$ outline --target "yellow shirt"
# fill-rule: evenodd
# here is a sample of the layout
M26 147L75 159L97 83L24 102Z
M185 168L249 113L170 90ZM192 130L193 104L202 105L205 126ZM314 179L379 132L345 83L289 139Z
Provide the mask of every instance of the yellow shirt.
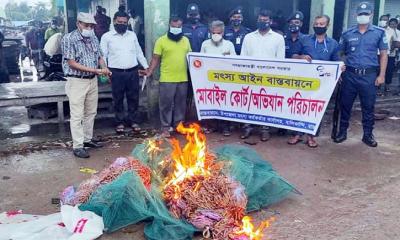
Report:
M188 38L184 37L180 40L176 42L168 38L168 36L164 35L157 40L155 44L154 50L154 54L161 56L160 78L160 82L167 82L171 83L186 82L188 81L187 70L187 61L186 57L188 53L192 51L190 45Z

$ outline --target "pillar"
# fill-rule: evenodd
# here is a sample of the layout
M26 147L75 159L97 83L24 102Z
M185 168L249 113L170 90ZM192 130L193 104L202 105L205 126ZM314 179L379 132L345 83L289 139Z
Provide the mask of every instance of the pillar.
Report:
M155 41L161 36L167 32L169 24L170 8L170 0L144 0L144 15L145 37L145 45L146 47L145 52L146 58L150 61L153 53L154 45ZM148 117L151 123L158 123L159 119L158 102L158 84L159 74L156 72L152 78L147 80L147 91L148 113Z

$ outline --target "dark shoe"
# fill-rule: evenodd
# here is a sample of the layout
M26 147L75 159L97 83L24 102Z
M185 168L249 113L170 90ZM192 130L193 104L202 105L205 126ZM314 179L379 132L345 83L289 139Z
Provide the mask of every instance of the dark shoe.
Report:
M119 124L115 129L116 133L119 134L123 134L125 132L125 128L123 124Z
M378 144L374 138L374 136L372 135L365 135L362 139L362 140L367 146L372 147L377 147L378 145Z
M347 141L347 133L345 132L339 132L339 133L334 140L335 143L341 143L345 141L346 139Z
M85 148L102 148L103 146L101 144L93 142L94 141L89 141L91 142L85 142L84 145Z
M281 136L285 136L287 132L287 129L278 129L278 135Z
M264 142L268 141L271 137L269 131L262 131L261 134L260 139L263 143Z
M90 156L88 152L83 148L76 148L78 149L73 149L73 153L76 157L81 158L89 158Z
M250 137L251 135L252 129L250 128L244 128L241 136L239 137L242 139L246 139Z
M222 132L223 136L227 137L230 136L231 136L231 132L229 128L230 127L225 127Z

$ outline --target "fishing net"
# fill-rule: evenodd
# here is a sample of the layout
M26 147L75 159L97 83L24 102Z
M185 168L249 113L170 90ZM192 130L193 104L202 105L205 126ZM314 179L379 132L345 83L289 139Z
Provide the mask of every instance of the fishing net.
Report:
M191 239L196 231L203 230L204 224L208 221L214 224L221 224L221 220L216 217L223 216L224 212L219 211L207 211L208 209L193 208L193 212L189 214L176 214L186 207L175 206L175 212L170 203L166 202L163 184L167 175L171 170L172 163L171 154L174 148L169 141L159 140L149 140L141 144L137 145L131 154L134 159L151 171L151 186L147 182L147 178L142 175L137 163L132 167L127 166L121 171L112 171L118 173L113 175L112 181L107 181L103 184L98 182L99 176L93 176L91 182L95 181L95 189L89 192L83 203L78 207L83 211L92 211L103 217L106 232L113 232L129 225L144 221L146 222L144 233L147 239L171 239L182 240ZM241 199L239 206L246 206L247 211L255 211L281 200L295 189L274 171L271 165L252 149L236 145L226 145L216 150L213 156L221 167L222 175L213 179L209 179L210 185L215 181L226 187L225 182L231 184L239 184L238 189L243 188L248 199ZM198 197L210 190L203 189L199 186L193 186L198 189ZM194 185L188 180L185 184ZM99 175L107 173L104 169ZM239 196L234 190L235 186L231 192ZM186 191L188 196L192 193L190 191ZM202 184L208 182L201 180ZM192 198L198 198L196 194Z
M149 191L144 186L139 176L133 171L129 171L124 173L111 183L101 186L95 191L87 202L79 206L79 209L83 211L91 211L102 217L104 222L106 232L113 232L129 225L144 221L148 221L144 232L147 239L155 240L164 239L173 239L182 240L191 239L196 229L191 225L179 219L173 218L170 214L163 201L158 189L153 188Z
M226 145L216 150L217 160L225 162L225 170L226 174L232 177L243 185L248 198L247 209L248 212L255 211L272 204L280 201L286 197L291 192L295 190L293 186L291 185L276 172L269 163L265 160L254 150L250 148L238 145Z

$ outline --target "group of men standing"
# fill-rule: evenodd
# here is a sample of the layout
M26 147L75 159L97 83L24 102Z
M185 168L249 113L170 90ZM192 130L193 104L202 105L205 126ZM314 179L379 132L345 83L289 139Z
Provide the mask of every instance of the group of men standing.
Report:
M71 128L74 145L74 154L78 157L90 157L85 147L102 147L92 139L94 117L97 109L97 86L96 75L105 75L110 78L115 106L117 123L116 132L123 132L128 125L135 131L140 130L140 123L136 117L139 91L139 76L152 76L157 67L160 66L160 84L159 103L162 134L168 138L179 122L184 121L187 107L191 107L186 101L188 93L192 93L186 58L188 52L200 52L223 55L238 55L274 59L283 59L287 58L304 59L310 62L314 60L337 61L341 60L340 52L344 57L346 67L341 82L341 98L340 105L342 110L339 133L334 140L337 144L346 140L352 106L356 96L360 96L363 115L364 136L362 140L369 146L376 147L377 145L372 133L374 122L374 107L376 95L376 86L384 82L386 70L388 48L384 30L371 24L373 12L372 6L365 1L357 7L357 17L358 25L344 32L340 43L327 36L326 32L330 25L330 18L325 15L315 17L313 25L314 33L309 35L302 35L301 30L304 15L300 12L295 12L288 20L288 29L284 36L271 30L272 14L267 10L260 10L257 19L257 30L252 32L242 25L243 19L242 8L236 8L230 12L230 24L226 27L222 21L216 20L210 23L209 28L200 22L200 13L198 5L190 3L187 9L186 24L179 16L171 15L168 32L156 41L151 61L149 65L144 57L135 33L127 30L129 15L123 11L118 11L113 18L114 29L104 34L99 42L92 31L96 23L92 15L82 13L78 15L77 29L63 38L64 71L68 78L66 89L70 99L71 115ZM246 139L253 133L255 126L245 124L242 129L241 139ZM230 135L230 123L225 121L217 121L225 137ZM264 126L260 128L261 141L268 141L270 137L269 128ZM302 133L294 133L287 143L294 145L303 139ZM307 135L306 144L313 148L318 146L314 136ZM126 119L123 107L124 95L128 103L128 116ZM380 54L378 59L378 49Z

